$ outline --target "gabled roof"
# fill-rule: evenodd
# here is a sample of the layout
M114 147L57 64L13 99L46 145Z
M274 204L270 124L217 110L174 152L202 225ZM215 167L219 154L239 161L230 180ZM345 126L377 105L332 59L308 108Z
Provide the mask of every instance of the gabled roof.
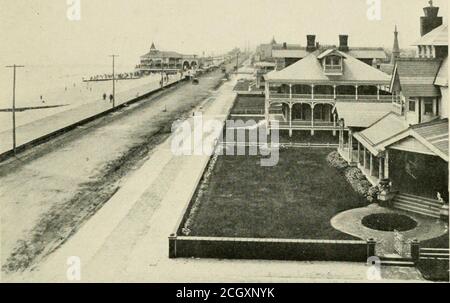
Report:
M345 53L335 50L345 58L343 74L338 76L326 76L323 71L323 67L317 57L322 51L316 51L311 53L306 57L280 71L272 71L265 76L267 80L274 82L308 83L322 83L351 84L360 83L383 84L388 84L390 79L388 75L382 72L377 69L362 62Z
M443 24L425 35L418 40L412 45L425 45L444 46L448 46L448 26L447 24Z
M392 75L394 69L394 65L389 63L388 64L384 63L385 64L380 64L380 70L385 73L389 75Z
M444 61L442 63L438 73L435 80L434 84L440 86L448 87L448 57L446 57Z
M345 57L344 53L340 52L336 49L331 48L324 51L317 56L317 60L318 59L320 60L328 56L333 55L334 55L345 58Z
M389 149L393 149L410 152L422 154L432 155L436 155L433 152L418 140L413 137L410 136L397 142L389 146Z
M140 57L143 58L162 58L160 57L169 58L182 58L183 56L182 54L172 51L167 51L151 50L151 51Z
M272 57L275 58L303 58L309 55L309 52L304 49L276 49L272 50Z
M433 122L424 123L412 126L411 130L417 135L413 137L420 137L419 140L423 143L428 146L433 150L433 146L436 150L435 151L437 155L441 156L444 160L448 161L449 147L449 139L448 141L449 133L449 128L448 119L440 119L442 120L431 121Z
M367 148L370 152L376 156L391 146L397 149L404 149L409 148L409 151L428 154L432 154L440 157L448 163L449 147L448 135L449 136L448 126L449 128L448 119L440 119L425 123L409 126L404 119L396 114L391 112L368 128L359 133L355 133L354 137ZM427 148L427 151L423 150L423 146ZM417 142L409 139L414 138Z
M442 62L440 59L416 58L398 58L394 69L394 73L392 77L393 82L396 78L397 73L402 92L405 96L412 97L433 97L440 96L440 92L439 88L433 85Z
M375 101L371 102L349 101L342 101L338 100L336 103L335 108L340 118L344 119L345 126L350 127L363 127L365 128L371 125L392 110L392 102L385 102Z
M285 49L290 50L304 50L307 48L305 47L304 47L299 44L287 44L286 42L286 48L284 48L284 44L283 44L277 43L279 44L272 45L272 49L275 50L281 50Z
M390 139L402 132L406 131L409 127L404 118L392 112L390 112L380 119L374 123L366 129L358 133L354 134L355 138L367 148L372 154L377 155L384 150L386 142Z
M371 47L350 47L350 49L347 53L353 57L359 59L371 59L375 58L376 59L385 60L387 57L385 50L383 48Z

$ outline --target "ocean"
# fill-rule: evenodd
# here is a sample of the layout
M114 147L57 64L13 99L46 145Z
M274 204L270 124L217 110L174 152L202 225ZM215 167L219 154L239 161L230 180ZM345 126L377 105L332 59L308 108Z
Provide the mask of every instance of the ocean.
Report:
M17 69L16 78L16 108L49 106L49 108L20 111L16 112L16 127L79 106L88 106L94 102L103 102L103 95L109 96L112 92L112 81L85 82L81 79L97 75L112 74L112 66L98 65L35 65ZM116 102L122 102L131 98L131 93L134 95L144 93L151 87L158 87L161 76L156 74L138 79L116 81ZM12 85L13 73L11 69L4 68L0 74L0 109L10 109L12 105ZM5 111L0 111L0 132L12 129L12 113ZM133 72L134 66L118 66L115 73Z
M101 74L112 74L112 65L28 65L22 68L17 68L16 77L16 107L31 106L38 106L43 105L40 97L42 96L44 100L49 96L74 87L79 88L83 86L82 77L88 78L91 76ZM13 71L9 68L4 68L0 70L0 109L5 108L10 108L12 103ZM116 66L116 73L127 72L132 72L135 66ZM64 99L60 101L64 104Z

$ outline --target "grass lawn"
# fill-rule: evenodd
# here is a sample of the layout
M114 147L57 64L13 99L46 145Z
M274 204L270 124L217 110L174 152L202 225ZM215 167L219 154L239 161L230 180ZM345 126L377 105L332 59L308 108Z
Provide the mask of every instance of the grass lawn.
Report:
M346 181L335 169L328 166L326 162L326 156L332 150L328 149L291 149L280 150L280 159L278 165L271 167L260 167L260 156L219 156L214 169L210 177L207 188L201 198L200 205L191 225L191 236L229 236L234 237L328 239L357 239L351 236L334 229L330 223L330 219L336 214L342 211L366 205L364 199L357 195Z
M263 114L264 112L264 105L265 101L264 96L251 96L239 95L236 100L232 110L231 109L231 113L252 113Z

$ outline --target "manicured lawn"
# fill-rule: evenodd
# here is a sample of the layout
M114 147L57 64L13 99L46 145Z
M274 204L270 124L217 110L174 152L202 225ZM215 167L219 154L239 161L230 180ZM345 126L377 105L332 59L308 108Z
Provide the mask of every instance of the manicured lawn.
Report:
M366 205L365 201L355 193L347 182L335 169L328 166L326 162L326 156L332 150L328 149L291 149L280 150L280 157L278 165L271 167L260 167L260 156L219 156L212 174L209 179L208 186L200 200L200 205L191 225L191 235L198 236L222 236L276 238L329 239L356 239L351 236L336 230L330 225L330 219L336 214L342 211Z
M265 101L264 96L249 96L241 95L239 96L238 96L231 112L234 113L252 113L263 114L264 112L264 103Z

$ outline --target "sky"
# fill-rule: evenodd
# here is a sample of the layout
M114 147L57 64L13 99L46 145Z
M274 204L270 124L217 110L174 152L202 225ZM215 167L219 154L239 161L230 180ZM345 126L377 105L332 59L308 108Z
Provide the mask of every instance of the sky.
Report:
M274 35L278 42L306 44L306 35L312 33L317 34L317 40L323 44L338 44L338 34L349 34L349 46L379 46L392 47L394 25L398 24L400 44L403 49L419 38L419 17L423 15L422 7L429 5L427 0L381 0L381 20L371 20L367 18L368 0L156 0L80 0L80 21L72 21L67 18L68 2L76 0L0 0L0 63L11 64L105 64L111 61L108 55L114 53L119 55L118 62L126 65L138 63L139 57L148 51L153 40L159 49L176 51L187 54L218 54L236 47L244 47L248 42L253 49L260 43L268 43ZM435 0L433 5L441 7L440 14L447 23L448 0Z

